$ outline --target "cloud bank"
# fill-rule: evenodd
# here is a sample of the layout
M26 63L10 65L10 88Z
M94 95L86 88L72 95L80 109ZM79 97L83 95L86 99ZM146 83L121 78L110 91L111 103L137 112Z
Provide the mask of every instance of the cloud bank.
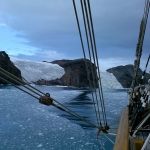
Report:
M18 42L17 46L14 46L14 51L10 48L13 44L9 48L8 52L12 55L18 56L16 57L21 58L25 58L37 60L42 60L68 58L75 58L82 57L82 53L79 38L75 17L71 0L52 0L54 1L46 0L28 0L24 1L16 0L0 0L0 28L6 26L13 30L8 32L13 32L16 39L14 43ZM99 57L110 61L110 63L116 64L115 58L120 60L117 64L125 62L121 60L126 58L126 62L133 60L139 32L139 28L141 19L143 14L144 6L144 1L138 0L112 0L91 0L91 5L93 16L94 25ZM144 44L144 59L148 55L150 47L150 28L147 28L147 31ZM84 31L79 0L76 0L79 12L81 22L82 30L82 34ZM148 21L148 26L150 25L150 21ZM7 33L3 33L2 36Z

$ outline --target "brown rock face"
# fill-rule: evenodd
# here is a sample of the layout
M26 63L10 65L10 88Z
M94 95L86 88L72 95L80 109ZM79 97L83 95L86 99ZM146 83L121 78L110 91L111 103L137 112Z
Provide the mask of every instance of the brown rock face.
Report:
M14 75L19 78L22 79L21 75L21 71L12 63L8 55L5 51L0 51L0 67ZM7 83L0 79L0 84L7 84ZM5 76L0 73L0 77L2 77L7 78ZM10 81L16 84L16 83L10 80L8 81Z
M57 60L50 63L61 65L60 66L64 68L65 72L65 74L59 79L48 81L46 81L42 80L37 82L37 84L41 84L45 83L47 85L62 85L67 86L84 87L89 87L89 82L87 73L86 69L85 62L86 61L87 66L91 83L93 82L92 73L91 69L92 70L93 69L94 74L96 74L96 68L93 63L92 63L88 60L81 59L78 59L74 60ZM96 75L94 80L97 82L98 77ZM97 87L97 83L96 85ZM91 68L92 66L92 69Z

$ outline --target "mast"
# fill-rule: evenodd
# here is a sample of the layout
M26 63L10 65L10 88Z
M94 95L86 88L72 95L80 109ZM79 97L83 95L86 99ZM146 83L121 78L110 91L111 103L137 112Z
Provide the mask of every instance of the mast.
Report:
M138 41L136 48L136 56L134 62L134 74L132 82L131 87L133 90L133 92L136 85L137 87L138 83L137 79L138 75L138 71L140 66L140 62L143 50L143 45L145 34L146 29L147 25L148 15L149 15L150 1L148 0L146 0L145 3L144 13L143 17L141 21L139 34Z

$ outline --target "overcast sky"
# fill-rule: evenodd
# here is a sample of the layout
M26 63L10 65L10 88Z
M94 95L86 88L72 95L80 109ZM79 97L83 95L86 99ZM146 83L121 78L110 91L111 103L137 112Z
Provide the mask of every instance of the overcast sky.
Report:
M4 50L12 56L20 59L45 60L49 61L57 59L68 59L79 58L83 57L74 13L73 9L72 0L23 0L25 1L17 0L0 0L0 50ZM94 24L99 57L102 68L106 68L117 65L124 64L133 63L134 55L139 32L139 28L144 9L144 0L91 0L91 6L93 17ZM150 50L150 23L149 19L145 39L144 46L143 65ZM83 26L81 11L79 0L76 0L77 6L80 13L81 26ZM82 33L84 33L84 28L82 27Z

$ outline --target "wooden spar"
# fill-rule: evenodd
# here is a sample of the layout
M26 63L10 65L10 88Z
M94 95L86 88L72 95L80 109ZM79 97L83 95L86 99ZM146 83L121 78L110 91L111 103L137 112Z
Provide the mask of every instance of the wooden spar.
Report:
M119 127L117 133L116 142L115 140L114 150L128 150L129 148L129 128L128 113L128 109L127 107L123 110L122 115L120 121Z

